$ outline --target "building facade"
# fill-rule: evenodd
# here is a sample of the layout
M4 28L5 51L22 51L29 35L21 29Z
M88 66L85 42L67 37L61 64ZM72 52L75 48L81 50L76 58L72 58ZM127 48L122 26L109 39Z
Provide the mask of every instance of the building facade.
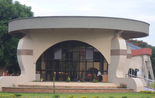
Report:
M21 37L18 45L17 52L18 61L21 71L21 76L6 76L0 77L0 91L3 86L7 87L14 85L13 84L17 85L21 83L32 81L43 77L47 81L52 81L52 77L55 76L57 81L65 81L69 76L71 79L71 81L76 81L80 80L91 81L92 78L88 77L91 75L95 77L99 69L102 74L108 76L108 82L111 82L117 84L123 83L127 84L129 88L134 89L135 92L138 92L143 89L143 85L141 80L137 78L126 78L125 75L129 68L131 63L131 53L130 46L126 44L126 39L143 37L148 36L149 32L149 24L144 22L135 20L118 18L102 17L91 17L69 16L56 16L54 17L37 17L18 19L13 20L9 22L9 33L14 36L18 36ZM7 80L9 82L3 82Z

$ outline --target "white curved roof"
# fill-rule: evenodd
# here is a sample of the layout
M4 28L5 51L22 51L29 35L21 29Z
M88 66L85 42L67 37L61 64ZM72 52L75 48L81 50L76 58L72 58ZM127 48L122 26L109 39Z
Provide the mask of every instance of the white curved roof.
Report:
M122 36L125 38L132 38L143 37L148 36L149 32L149 24L145 22L129 19L120 18L102 17L76 16L52 16L50 17L34 17L18 19L13 20L9 22L9 33L13 35L17 35L20 36L21 30L41 29L57 29L64 28L62 29L77 28L75 29L79 28L98 29L106 29L119 30L123 31Z

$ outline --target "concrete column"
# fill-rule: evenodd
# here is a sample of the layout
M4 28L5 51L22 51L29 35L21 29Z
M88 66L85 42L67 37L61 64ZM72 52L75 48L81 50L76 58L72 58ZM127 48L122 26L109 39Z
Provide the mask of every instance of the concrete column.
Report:
M108 67L108 81L114 83L118 85L120 85L120 83L124 83L127 84L127 87L132 89L136 92L140 92L138 91L143 90L143 85L141 80L137 78L126 78L124 75L124 69L126 70L128 70L124 68L129 65L126 63L129 62L128 58L129 58L127 54L131 53L130 52L126 45L126 43L124 39L118 36L116 36L114 37L113 38L111 42L111 63Z
M117 36L113 38L111 42L111 65L110 63L108 70L109 68L108 72L108 76L109 75L113 77L109 77L108 80L111 81L112 81L114 76L119 78L123 78L125 77L123 73L124 73L124 68L126 64L127 50L126 44L125 40L120 37L117 37Z
M15 86L13 85L18 86L18 84L27 82L35 80L35 75L36 67L34 63L33 65L33 42L30 36L27 34L26 36L21 39L20 40L18 44L17 55L18 61L21 71L21 75L19 76L4 76L0 77L0 91L2 91L2 87L11 87Z
M36 73L36 67L34 63L33 65L33 42L30 36L29 35L28 33L26 36L21 39L20 40L18 45L17 52L18 62L21 69L21 75L25 75L26 80L28 81L32 81L36 79L36 75L35 71Z

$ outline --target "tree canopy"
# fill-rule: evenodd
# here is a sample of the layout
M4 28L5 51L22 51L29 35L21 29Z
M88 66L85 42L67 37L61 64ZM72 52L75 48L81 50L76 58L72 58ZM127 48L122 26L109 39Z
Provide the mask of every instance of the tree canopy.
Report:
M19 38L12 36L8 34L8 22L13 19L27 17L31 17L33 16L33 12L31 11L31 7L24 5L21 4L17 1L13 2L12 0L0 0L0 67L1 69L4 68L10 71L8 72L11 73L14 71L17 72L20 70L17 62L17 55L15 54L17 54L16 50L17 52L17 47L19 39Z

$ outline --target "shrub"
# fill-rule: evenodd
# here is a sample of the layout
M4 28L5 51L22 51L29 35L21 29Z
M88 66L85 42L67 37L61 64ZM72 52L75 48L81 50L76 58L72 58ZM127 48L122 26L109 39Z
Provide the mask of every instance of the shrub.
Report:
M58 95L54 95L53 98L60 98L60 96Z
M142 90L142 91L139 92L141 93L145 93L150 94L155 92L150 91L146 91Z
M70 96L67 98L76 98L72 95L68 95Z
M146 91L146 93L151 94L153 92L151 91Z
M98 81L99 80L93 79L93 83L97 83Z
M155 94L155 90L154 92L151 93L154 94Z
M120 83L120 88L127 88L127 85L123 83Z
M122 98L127 98L127 96L122 96Z
M19 97L21 97L23 95L19 93L20 94L14 94L14 96Z
M68 77L66 81L66 82L70 82L70 77Z
M87 96L82 96L79 98L87 98Z
M145 91L141 90L140 93L145 93Z
M42 82L45 80L42 76L40 80Z
M14 87L16 87L14 83L13 86Z
M83 78L81 81L81 82L85 82Z

